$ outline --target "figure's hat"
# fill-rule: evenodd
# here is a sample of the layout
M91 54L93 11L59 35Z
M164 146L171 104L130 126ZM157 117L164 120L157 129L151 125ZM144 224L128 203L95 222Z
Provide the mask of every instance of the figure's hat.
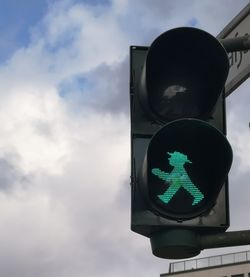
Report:
M179 160L180 161L184 162L193 163L188 159L187 155L184 154L177 151L172 152L174 153L167 152L170 156L175 158Z

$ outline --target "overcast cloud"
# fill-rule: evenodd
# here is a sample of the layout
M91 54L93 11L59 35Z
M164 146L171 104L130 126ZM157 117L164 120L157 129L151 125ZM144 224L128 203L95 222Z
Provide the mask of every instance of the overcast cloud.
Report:
M20 9L20 14L13 14L20 3L16 0L10 1L11 5L3 0L1 27L0 62L0 196L0 275L6 277L66 277L99 276L116 277L139 276L152 277L168 271L168 261L156 258L152 255L149 240L130 231L130 134L129 105L129 45L149 45L162 31L181 26L194 26L205 30L216 36L224 27L249 1L240 0L198 1L128 0L82 1L78 0L36 1L31 6L28 0L22 4L28 9ZM231 230L250 229L249 215L250 143L249 122L250 84L248 80L228 98L228 136L234 151L234 161L230 176ZM204 251L202 256L247 248L239 248Z

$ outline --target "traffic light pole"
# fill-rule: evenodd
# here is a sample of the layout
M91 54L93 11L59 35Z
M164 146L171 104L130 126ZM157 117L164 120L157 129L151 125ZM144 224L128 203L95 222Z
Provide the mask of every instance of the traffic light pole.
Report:
M219 233L211 235L201 235L198 239L201 249L219 248L222 247L231 247L235 246L250 245L250 230L244 230L240 231L236 231L221 233Z
M166 230L165 232L159 233L154 236L150 238L153 254L157 256L162 258L173 259L178 259L189 258L198 255L202 250L206 249L230 247L237 246L250 245L250 230L235 231L229 232L219 232L221 233L203 235L197 233L192 230L178 229L174 229L172 230Z
M225 247L229 247L246 245L250 245L250 230L243 230L239 231L236 231L206 235L199 235L198 240L201 249L207 249ZM219 40L222 44L227 52L233 52L246 50L250 50L250 36L242 36L242 37L222 39Z
M250 36L241 36L243 37L229 38L225 39L221 39L219 40L222 44L226 50L228 52L232 52L245 50L249 50L250 48Z
M206 235L199 235L198 240L201 249L207 249L225 247L229 247L246 245L250 245L250 230L243 230L239 231L236 231ZM241 37L222 39L219 40L222 44L227 52L233 52L246 50L250 50L250 36L243 36Z

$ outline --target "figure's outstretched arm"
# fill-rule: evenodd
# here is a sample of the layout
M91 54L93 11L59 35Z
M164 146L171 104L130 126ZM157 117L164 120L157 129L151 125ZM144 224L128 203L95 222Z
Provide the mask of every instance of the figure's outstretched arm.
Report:
M153 174L157 176L161 179L165 181L168 181L169 179L169 173L167 173L163 171L158 168L153 168L152 171Z

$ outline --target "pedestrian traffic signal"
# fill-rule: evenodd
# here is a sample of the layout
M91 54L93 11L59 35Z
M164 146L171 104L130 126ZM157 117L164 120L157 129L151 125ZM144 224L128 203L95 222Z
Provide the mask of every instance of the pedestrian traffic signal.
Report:
M191 119L179 119L168 124L157 132L152 138L148 147L145 164L144 165L147 169L143 182L147 184L149 199L153 210L165 217L181 221L196 217L210 210L213 206L224 183L231 164L232 152L229 144L222 133L203 120Z
M171 173L165 172L158 168L152 168L151 173L157 176L161 180L165 181L166 183L170 184L168 189L164 193L156 195L160 200L160 204L164 204L163 208L166 209L166 206L172 199L182 186L193 198L192 206L198 205L197 204L204 199L204 194L200 191L198 187L193 184L184 166L187 163L193 163L189 160L188 160L186 155L179 152L175 151L172 153L167 152L170 157L169 160L169 164L174 167ZM185 213L187 212L187 209L190 208L190 203L188 208L183 207L183 203L180 203L178 206L173 208L174 213L180 209Z
M226 131L225 116L225 100L223 91L229 68L229 64L226 51L216 38L204 31L194 28L183 27L170 30L162 34L148 47L131 46L131 78L130 86L131 122L131 230L150 238L153 252L156 256L173 258L184 257L190 257L201 252L194 238L196 234L225 231L229 225L228 194L228 186L227 177L232 161L232 152L231 147L225 136ZM180 231L186 239L182 240L179 236Z

